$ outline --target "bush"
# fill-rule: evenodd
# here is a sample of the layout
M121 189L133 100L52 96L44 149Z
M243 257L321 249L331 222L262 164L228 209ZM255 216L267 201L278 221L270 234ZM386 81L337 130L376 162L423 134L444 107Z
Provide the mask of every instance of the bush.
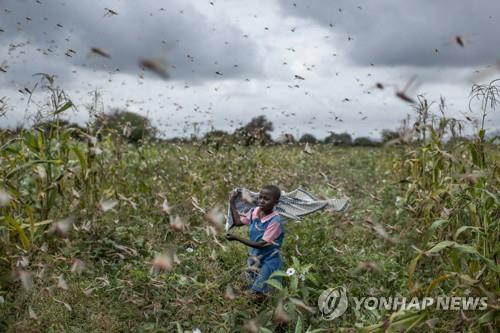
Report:
M103 114L98 117L95 124L96 129L103 134L115 134L120 136L132 143L137 143L146 139L155 138L157 130L151 125L151 121L146 117L129 111L117 109L113 109L111 113L107 114Z
M305 133L299 140L299 142L304 143L309 143L314 144L318 142L317 138L313 135L308 133Z
M351 134L345 133L339 134L332 132L331 133L331 134L324 139L324 143L337 145L342 146L347 146L352 145L352 139L350 135Z
M238 143L247 146L258 144L261 145L266 145L273 142L271 136L268 132L272 132L274 128L272 122L268 120L263 114L259 116L251 119L249 123L242 127L236 130L234 134L236 138Z
M390 141L395 139L399 139L400 135L398 131L389 130L387 129L383 129L381 133L381 143L383 144Z
M356 146L374 147L379 145L379 143L370 139L371 138L365 137L359 137L354 140L353 145Z

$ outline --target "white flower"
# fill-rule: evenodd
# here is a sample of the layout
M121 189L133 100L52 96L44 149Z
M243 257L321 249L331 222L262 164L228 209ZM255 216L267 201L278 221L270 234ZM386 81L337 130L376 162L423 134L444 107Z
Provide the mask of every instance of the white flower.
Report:
M295 269L293 268L288 268L286 272L287 275L290 276L294 275L295 273Z
M185 250L188 252L191 253L195 250L193 248L189 247Z
M193 329L192 333L202 333L200 329L198 328L194 328L196 329Z

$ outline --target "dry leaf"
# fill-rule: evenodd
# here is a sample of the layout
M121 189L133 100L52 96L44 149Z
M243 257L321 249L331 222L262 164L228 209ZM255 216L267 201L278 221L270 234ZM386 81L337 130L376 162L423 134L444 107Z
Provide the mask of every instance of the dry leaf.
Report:
M67 309L67 310L71 312L72 310L71 306L69 304L62 301L58 300L55 298L53 298L53 300L64 305Z

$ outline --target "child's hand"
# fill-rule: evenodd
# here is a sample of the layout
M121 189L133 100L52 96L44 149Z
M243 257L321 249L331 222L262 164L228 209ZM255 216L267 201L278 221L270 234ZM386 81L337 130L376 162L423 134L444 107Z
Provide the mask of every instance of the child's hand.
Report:
M225 237L226 237L226 239L230 241L237 240L238 238L238 236L228 233L227 233Z

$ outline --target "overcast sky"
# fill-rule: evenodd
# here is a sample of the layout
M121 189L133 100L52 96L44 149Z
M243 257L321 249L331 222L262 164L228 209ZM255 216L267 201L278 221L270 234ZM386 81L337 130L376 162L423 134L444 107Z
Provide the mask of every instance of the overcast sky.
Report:
M248 1L226 0L116 1L0 0L0 96L9 107L7 118L0 118L1 125L13 126L27 121L26 117L44 100L37 87L29 105L27 95L19 92L26 88L32 91L37 79L33 74L41 72L56 75L56 80L78 107L78 111L68 113L69 119L83 124L88 118L86 106L92 99L89 93L97 89L101 94L105 111L118 106L147 116L169 137L192 133L196 122L202 133L213 127L231 132L254 117L264 113L275 125L274 138L284 131L299 136L309 132L323 139L329 131L348 132L355 136L378 137L380 129L394 129L407 114L412 113L412 106L395 96L395 91L403 89L412 76L417 78L405 93L412 98L422 94L431 101L446 97L448 115L463 119L468 110L468 96L473 82L484 83L500 76L497 65L500 58L500 2L496 0L358 0L258 0ZM160 59L170 76L166 79L139 66L140 59ZM488 117L487 128L500 128L500 109ZM100 48L112 57L106 58L91 52L91 48ZM377 83L383 83L384 90L376 89Z

